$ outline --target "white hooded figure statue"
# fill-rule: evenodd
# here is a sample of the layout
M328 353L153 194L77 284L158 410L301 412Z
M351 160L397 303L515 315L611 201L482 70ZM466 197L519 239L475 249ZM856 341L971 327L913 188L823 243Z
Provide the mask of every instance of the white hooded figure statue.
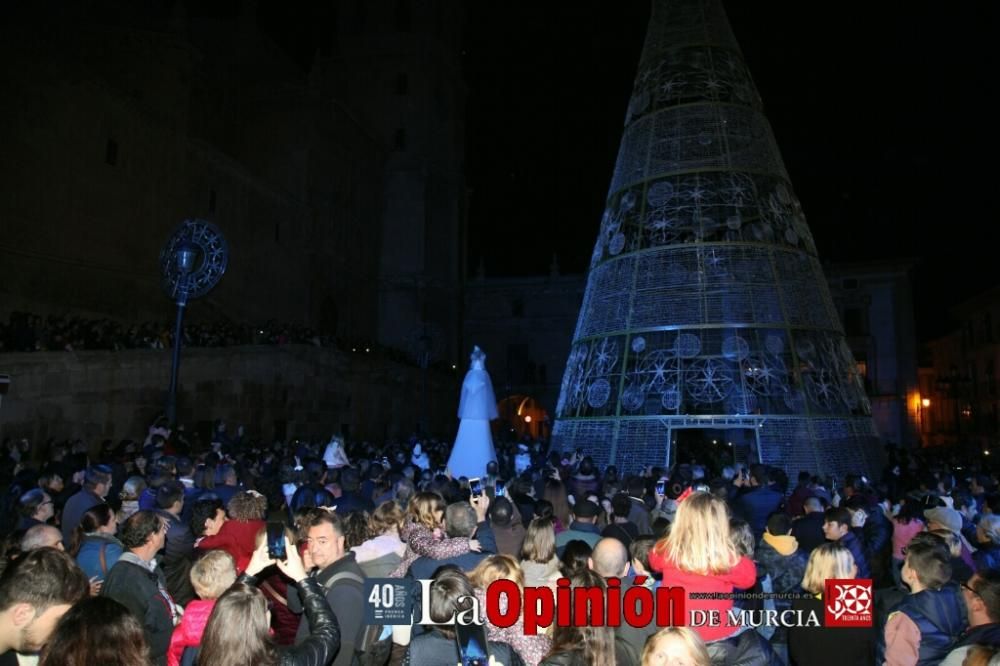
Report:
M344 449L343 440L333 435L324 452L323 459L328 468L338 468L351 465Z
M455 442L447 465L453 477L485 477L487 463L496 460L489 421L498 417L495 397L490 377L485 368L486 354L476 345L471 355L471 365L463 381L458 412L460 423Z

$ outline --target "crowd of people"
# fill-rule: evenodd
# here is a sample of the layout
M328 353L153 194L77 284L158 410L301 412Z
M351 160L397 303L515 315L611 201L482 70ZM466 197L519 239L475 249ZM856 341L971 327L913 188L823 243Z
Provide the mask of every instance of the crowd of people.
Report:
M147 322L127 324L109 319L88 319L84 317L55 315L44 316L23 312L11 312L6 322L0 321L0 352L73 351L93 350L170 349L173 343L174 323L169 321ZM271 320L261 325L241 324L226 321L208 322L186 322L183 328L184 347L228 347L242 345L270 345L305 344L320 347L350 347L349 343L312 329Z
M445 467L449 443L429 438L382 444L343 441L258 443L228 436L221 426L204 451L160 423L142 441L106 442L93 457L82 442L48 443L37 450L24 441L3 442L5 499L0 582L0 666L16 662L18 654L39 653L40 664L187 665L463 664L452 618L487 603L487 590L496 581L513 581L517 588L613 590L683 588L686 614L717 615L723 622L678 626L559 622L529 632L535 618L522 607L510 627L485 622L486 650L494 663L515 666L605 664L736 665L982 665L999 661L1000 633L1000 485L984 461L945 461L894 450L879 480L855 474L840 481L802 470L793 486L781 469L737 464L713 470L693 462L621 475L614 466L600 468L583 452L549 452L541 441L498 443L498 459L484 464L480 481L452 477ZM433 623L366 624L366 579L433 580L411 588ZM873 626L823 627L830 600L827 580L871 579L874 589ZM819 617L819 622L729 622L734 612L741 617ZM282 524L276 540L267 526Z

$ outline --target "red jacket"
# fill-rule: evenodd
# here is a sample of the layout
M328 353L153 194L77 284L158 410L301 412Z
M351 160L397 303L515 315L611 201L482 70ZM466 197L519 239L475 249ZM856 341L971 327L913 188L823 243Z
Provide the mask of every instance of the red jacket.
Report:
M727 614L733 606L733 599L690 599L690 593L732 593L734 589L748 589L753 587L756 581L756 567L753 561L743 556L732 569L725 573L710 575L704 575L680 570L670 561L652 549L648 555L652 569L663 573L662 585L666 587L681 587L685 589L687 622L692 610L714 611L719 614L720 626L698 626L692 627L706 642L718 640L735 633L737 627L728 625Z
M200 645L203 633L216 602L216 599L204 600L197 599L190 602L186 608L180 624L174 629L167 654L167 666L179 666L185 647L196 647Z
M257 535L265 526L265 522L261 520L253 520L245 522L234 520L227 520L216 535L206 536L197 543L196 548L203 551L221 549L229 553L235 560L237 575L242 574L249 563L256 546Z

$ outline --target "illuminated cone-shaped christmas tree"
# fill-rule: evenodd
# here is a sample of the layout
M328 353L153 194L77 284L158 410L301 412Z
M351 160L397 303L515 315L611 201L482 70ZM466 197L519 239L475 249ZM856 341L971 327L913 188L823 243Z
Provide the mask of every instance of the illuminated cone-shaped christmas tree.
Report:
M721 430L740 460L782 466L788 471L869 472L876 466L878 447L869 404L830 295L805 217L791 185L760 100L719 0L655 1L588 278L588 282L562 384L553 434L555 448L569 452L580 446L597 460L628 470L675 461L672 444L683 429Z

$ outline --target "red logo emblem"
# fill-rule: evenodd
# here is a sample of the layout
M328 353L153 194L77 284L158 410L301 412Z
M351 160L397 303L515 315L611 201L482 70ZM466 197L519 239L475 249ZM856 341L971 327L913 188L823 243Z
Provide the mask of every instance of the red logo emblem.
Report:
M873 627L873 610L872 579L867 579L826 579L824 602L825 610L825 627Z

